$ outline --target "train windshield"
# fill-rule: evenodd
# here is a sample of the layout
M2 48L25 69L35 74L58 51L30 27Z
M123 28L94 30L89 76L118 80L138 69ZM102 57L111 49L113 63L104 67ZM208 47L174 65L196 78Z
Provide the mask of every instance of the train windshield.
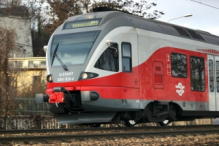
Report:
M95 41L99 34L99 30L98 32L96 31L97 32L92 32L76 33L72 34L56 35L53 37L52 46L51 44L50 60L52 64L50 65L55 66L59 66L61 65L59 60L58 60L56 56L52 62L52 60L54 51L58 43L58 47L56 53L58 57L66 66L70 65L83 64L85 61Z

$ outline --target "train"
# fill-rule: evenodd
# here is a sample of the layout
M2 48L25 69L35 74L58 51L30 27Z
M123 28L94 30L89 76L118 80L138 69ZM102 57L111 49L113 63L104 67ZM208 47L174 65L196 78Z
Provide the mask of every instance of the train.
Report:
M166 125L174 121L179 121L192 120L200 118L215 118L219 117L219 37L204 31L191 29L165 22L155 20L147 19L119 11L111 11L98 8L94 12L70 17L54 31L48 43L48 48L46 52L47 72L47 88L45 94L36 94L36 102L41 103L46 102L48 108L54 115L60 123L77 124L89 124L95 126L105 123L122 123L126 126L133 126L139 123L156 122L162 125Z

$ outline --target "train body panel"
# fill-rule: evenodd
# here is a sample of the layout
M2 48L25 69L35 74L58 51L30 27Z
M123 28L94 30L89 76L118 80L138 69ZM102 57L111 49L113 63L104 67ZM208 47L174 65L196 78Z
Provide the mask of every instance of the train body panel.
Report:
M89 123L87 118L92 121L107 122L118 120L125 120L134 119L137 121L159 122L166 119L175 120L179 120L204 117L219 117L219 81L217 81L219 73L219 40L217 43L217 37L211 36L188 29L159 22L147 20L119 12L101 12L77 16L69 18L66 22L55 31L48 44L47 57L47 62L48 80L46 94L44 100L48 102L48 106L51 112L58 114L64 114L63 119L59 117L63 123L65 120L69 122L68 113L74 114L72 116L76 118L72 123ZM181 37L182 29L186 29L187 37ZM103 112L107 112L106 120L100 120ZM93 114L98 116L88 116L89 113Z

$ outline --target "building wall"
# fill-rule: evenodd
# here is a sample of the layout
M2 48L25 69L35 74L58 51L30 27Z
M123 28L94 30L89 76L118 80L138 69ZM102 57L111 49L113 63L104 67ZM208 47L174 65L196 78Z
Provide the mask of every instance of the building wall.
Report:
M24 96L24 94L21 94L22 92L28 94L28 92L31 92L29 97L30 97L34 96L35 92L40 93L45 93L46 81L47 72L46 71L46 58L44 57L28 57L24 58L9 58L9 65L11 72L11 77L12 75L15 81L16 79L16 84L17 90L20 95L18 96ZM29 95L25 95L26 98Z
M17 53L11 54L11 57L32 57L33 55L32 43L31 32L31 26L30 20L29 20L25 18L13 16L8 16L0 15L0 26L4 27L5 28L10 30L14 30L15 34L15 38L17 45L20 50L19 53Z
M46 74L46 69L41 68L39 69L22 69L19 73L17 77L17 88L18 90L22 90L24 88L30 87L34 87L35 84L41 84L45 85L46 83L46 78L47 72Z

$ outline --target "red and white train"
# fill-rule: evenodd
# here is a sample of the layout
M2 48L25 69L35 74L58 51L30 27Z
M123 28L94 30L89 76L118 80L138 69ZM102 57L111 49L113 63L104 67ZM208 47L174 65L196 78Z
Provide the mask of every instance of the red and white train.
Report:
M127 126L132 126L137 123L146 122L158 122L162 124L166 121L192 120L196 118L212 117L213 118L219 117L219 37L206 32L191 29L163 22L145 19L118 11L107 11L103 12L96 12L70 17L60 26L56 30L53 34L48 44L47 55L47 87L46 94L36 94L36 102L47 102L49 110L53 113L60 123L87 123L92 124L118 122L124 121Z

